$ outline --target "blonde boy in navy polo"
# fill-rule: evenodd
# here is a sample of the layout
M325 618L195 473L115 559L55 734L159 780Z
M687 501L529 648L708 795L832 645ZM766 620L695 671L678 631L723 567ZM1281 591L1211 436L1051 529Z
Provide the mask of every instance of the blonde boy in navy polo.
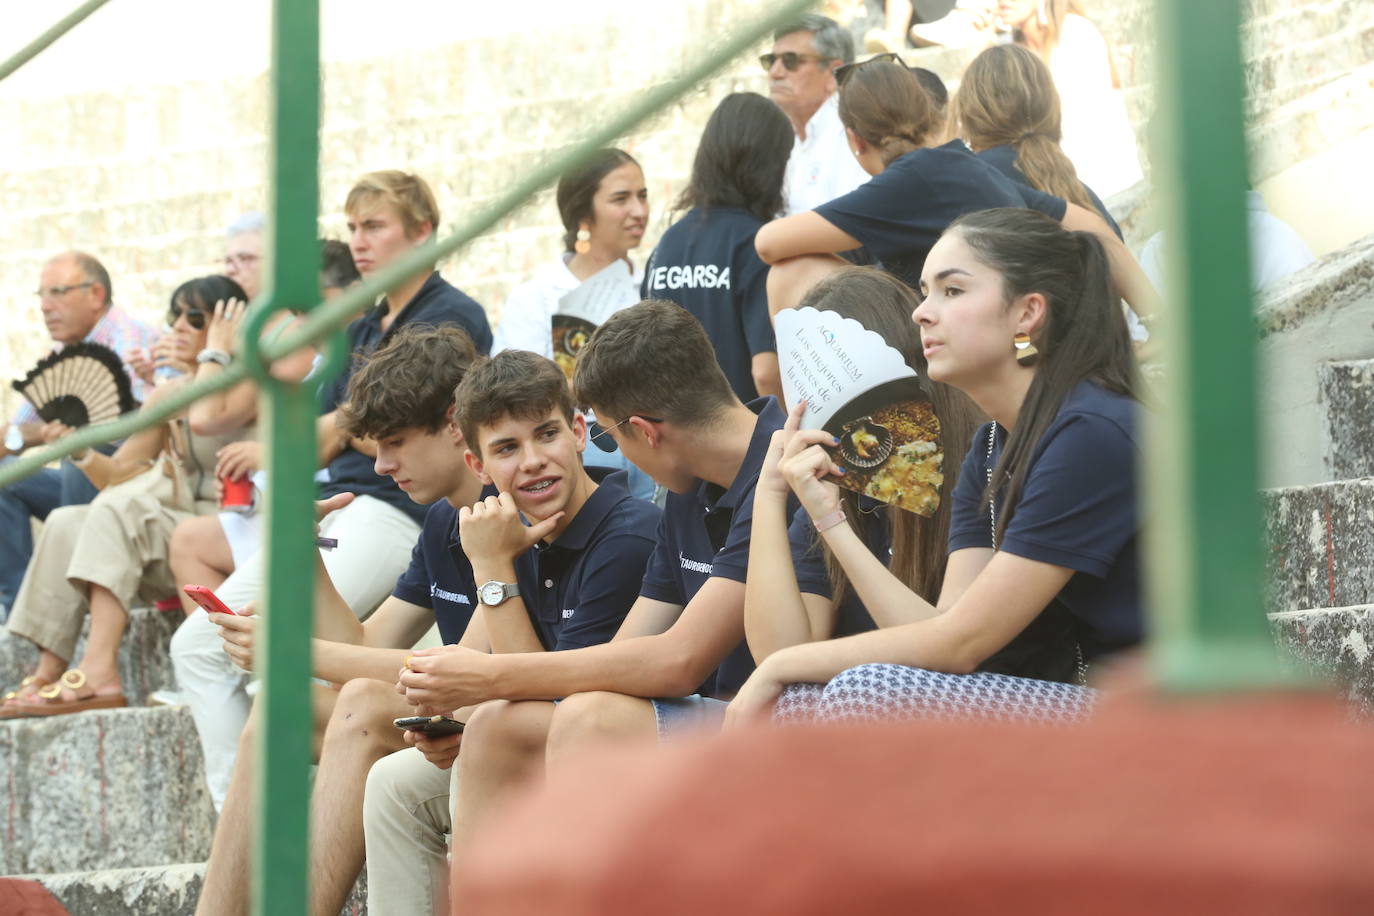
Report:
M445 707L482 703L470 718L458 774L455 853L495 799L552 763L573 745L605 737L636 736L652 739L690 722L715 719L754 666L743 641L744 589L753 491L772 432L781 427L785 416L772 397L742 405L721 372L703 328L689 312L672 303L647 301L618 313L601 326L581 353L574 381L580 402L591 407L628 459L670 490L657 543L633 608L610 644L551 655L519 654L490 657L452 646L416 654L397 684L414 703Z

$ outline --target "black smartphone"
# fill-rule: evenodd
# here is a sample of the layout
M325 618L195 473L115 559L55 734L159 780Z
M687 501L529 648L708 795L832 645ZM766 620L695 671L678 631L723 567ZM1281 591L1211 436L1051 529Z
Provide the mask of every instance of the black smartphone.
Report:
M462 732L464 728L464 723L442 715L420 716L398 718L394 720L394 725L402 730L420 732L429 737L437 737L450 735Z

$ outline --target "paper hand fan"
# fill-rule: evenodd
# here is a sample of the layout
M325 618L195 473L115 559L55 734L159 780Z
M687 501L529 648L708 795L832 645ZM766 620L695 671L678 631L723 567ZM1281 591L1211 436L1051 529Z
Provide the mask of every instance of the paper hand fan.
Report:
M44 421L59 421L72 428L113 419L137 407L130 380L118 355L107 347L95 343L83 342L68 346L43 358L23 379L13 382L12 387L30 402Z

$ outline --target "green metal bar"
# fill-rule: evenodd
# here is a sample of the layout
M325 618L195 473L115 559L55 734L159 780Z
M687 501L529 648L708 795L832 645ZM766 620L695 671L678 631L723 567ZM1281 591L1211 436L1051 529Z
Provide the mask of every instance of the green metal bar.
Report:
M1248 184L1244 123L1240 0L1163 0L1157 5L1160 76L1156 186L1179 191L1164 195L1171 278L1165 299L1176 306L1163 330L1163 400L1151 426L1147 481L1151 662L1165 687L1186 690L1245 689L1282 681L1263 611L1264 570L1258 500L1255 329L1251 303L1247 220L1243 201Z
M5 79L105 4L109 0L87 0L82 5L68 14L31 42L0 64L0 80Z
M308 912L308 828L312 747L312 718L309 686L313 624L314 515L313 510L318 385L281 382L260 369L258 327L274 309L309 308L320 300L317 230L320 102L319 0L274 0L273 9L272 61L271 230L272 269L265 301L243 338L244 361L260 375L262 417L267 429L269 486L266 503L265 630L257 660L264 686L258 699L261 740L255 745L256 815L254 824L253 911L260 916Z
M361 308L372 303L386 288L460 249L497 223L578 161L628 133L641 122L687 93L703 80L814 3L814 0L788 0L745 22L726 39L692 57L699 62L642 95L567 151L541 164L499 198L460 223L452 234L423 251L413 252L381 272L314 309L298 329L260 347L260 358L267 363L324 338L328 333L342 327ZM23 478L44 465L87 447L121 439L145 427L164 421L203 396L226 389L250 376L247 366L241 359L211 379L198 382L135 415L80 429L59 442L38 450L32 449L0 469L0 488Z

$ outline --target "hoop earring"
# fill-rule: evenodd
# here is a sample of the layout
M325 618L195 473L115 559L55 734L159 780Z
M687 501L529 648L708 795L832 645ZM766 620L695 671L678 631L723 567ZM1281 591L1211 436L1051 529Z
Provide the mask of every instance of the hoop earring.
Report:
M574 247L575 252L579 254L585 254L591 249L589 227L587 221L582 221L576 236Z
M1023 366L1032 366L1039 356L1039 351L1032 342L1030 336L1024 332L1018 332L1013 339L1016 361Z

